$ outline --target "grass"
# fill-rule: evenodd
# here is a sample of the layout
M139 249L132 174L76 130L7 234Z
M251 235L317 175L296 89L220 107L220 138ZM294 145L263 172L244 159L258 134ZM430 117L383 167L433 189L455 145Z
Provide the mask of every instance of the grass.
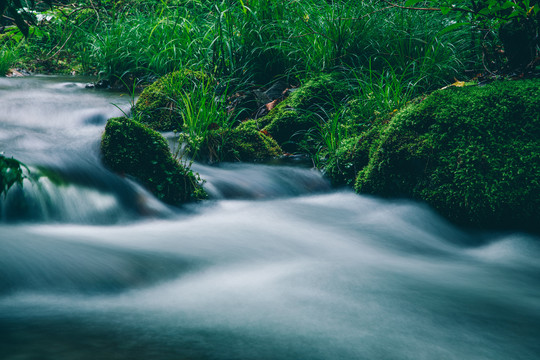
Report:
M457 37L452 33L438 35L448 21L448 16L395 9L386 9L377 1L350 2L313 0L276 2L267 0L233 1L228 0L214 1L179 0L158 2L132 1L129 6L116 5L116 11L92 8L89 3L70 7L62 13L57 11L52 19L42 25L43 33L35 35L31 41L34 52L41 46L41 52L52 56L57 49L71 50L84 71L96 71L104 77L121 76L128 72L148 72L160 75L186 67L203 69L220 77L248 77L261 85L278 76L293 74L300 77L322 71L329 71L344 67L362 68L371 63L374 69L381 70L389 64L397 71L413 68L418 73L430 73L432 78L446 78L460 70L467 61L463 48L470 48L471 43L460 40L471 38L463 28Z
M181 112L184 124L183 127L184 132L191 136L204 136L209 129L221 127L227 128L231 127L232 117L226 112L224 101L226 98L226 92L218 96L216 93L212 81L204 81L200 82L200 86L196 86L190 91L182 91L178 107Z
M397 72L414 72L417 77L426 79L425 86L432 79L438 84L458 74L466 64L470 64L470 35L465 28L439 35L450 20L448 16L387 8L378 1L370 0L360 3L340 1L296 0L277 2L266 0L238 1L164 0L157 3L146 1L120 1L98 9L91 6L91 2L69 5L60 10L48 11L48 18L29 40L28 53L37 53L42 57L63 60L70 55L80 71L96 73L105 78L122 77L129 73L139 75L146 73L161 75L187 67L201 69L221 78L240 78L263 85L279 76L296 76L301 78L317 72L348 68L360 69L370 67L381 72L389 65Z
M226 105L228 89L224 89L218 94L215 89L213 81L205 79L188 91L184 90L180 93L180 98L176 107L180 111L183 121L182 134L180 141L185 142L188 149L183 149L191 158L196 158L202 144L207 141L212 130L219 129L223 131L229 130L239 123L235 114L227 112ZM216 153L214 157L218 159L222 158L222 154ZM183 153L180 153L176 155L183 158ZM223 147L215 146L216 150Z
M9 70L15 63L19 57L18 52L18 48L12 45L0 45L0 76L5 76Z
M163 0L159 2L138 0L103 1L101 7L95 7L93 2L84 0L78 3L68 3L47 12L48 17L25 43L21 54L23 62L31 57L37 59L35 68L48 66L58 71L73 71L97 75L103 79L119 79L118 83L131 84L130 79L158 76L184 69L200 70L216 79L221 86L238 89L263 86L281 77L303 83L321 73L342 72L355 89L350 96L355 98L354 119L343 115L351 112L351 104L336 98L333 109L317 113L318 123L310 147L321 150L317 156L324 159L326 153L335 151L344 139L358 134L363 124L371 121L376 114L399 109L413 97L450 83L455 78L465 78L482 67L478 33L464 26L448 33L443 30L455 21L453 14L443 15L437 12L422 12L388 7L386 3L377 0L357 1L290 0L278 2L267 0ZM225 111L226 97L209 82L175 99L185 121L185 131L193 136L203 136L211 123L229 127L234 120ZM2 59L8 52L1 50ZM9 62L0 59L0 65Z

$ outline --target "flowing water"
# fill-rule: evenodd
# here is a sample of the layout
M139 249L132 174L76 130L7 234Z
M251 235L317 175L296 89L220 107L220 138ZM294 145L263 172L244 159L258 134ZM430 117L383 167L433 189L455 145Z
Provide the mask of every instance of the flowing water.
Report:
M540 238L522 233L471 232L454 227L421 204L360 196L345 190L332 190L319 173L301 166L254 165L195 166L212 197L211 201L174 208L160 203L132 180L119 177L101 167L98 144L106 119L129 109L129 96L84 89L81 78L35 77L19 79L0 78L0 150L27 163L32 172L43 175L21 190L12 188L0 209L0 360L40 359L392 359L540 359Z

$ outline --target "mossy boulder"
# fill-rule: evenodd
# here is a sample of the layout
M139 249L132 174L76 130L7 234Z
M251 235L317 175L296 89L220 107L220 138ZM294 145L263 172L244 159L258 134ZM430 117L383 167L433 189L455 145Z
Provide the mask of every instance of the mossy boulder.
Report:
M181 97L184 92L188 93L196 87L201 85L212 80L202 72L189 70L185 69L180 71L173 72L160 78L155 82L144 89L140 95L133 110L139 121L158 131L163 131L180 130L183 124L182 115L182 99Z
M185 202L203 199L206 195L193 172L180 164L172 155L165 139L157 132L136 121L123 117L108 119L102 139L101 148L104 163L112 170L119 173L129 175L137 179L157 197L167 203L177 205Z
M246 162L263 162L281 156L283 152L276 141L263 132L258 130L254 125L250 124L230 129L223 129L221 128L209 131L200 142L191 148L197 148L195 156L197 160L212 162L233 162L237 161Z
M326 119L328 115L336 109L351 93L351 88L347 80L339 73L330 73L328 74L323 74L311 79L290 94L289 97L280 103L265 117L263 121L266 125L263 129L275 139L284 150L292 152L298 150L298 143L301 142L304 134L322 120Z
M369 163L359 172L355 187L358 192L393 197L407 197L425 201L446 217L457 223L466 225L540 230L540 103L540 79L533 80L496 82L487 86L453 87L437 91L421 101L407 107L394 116L383 130L371 151Z

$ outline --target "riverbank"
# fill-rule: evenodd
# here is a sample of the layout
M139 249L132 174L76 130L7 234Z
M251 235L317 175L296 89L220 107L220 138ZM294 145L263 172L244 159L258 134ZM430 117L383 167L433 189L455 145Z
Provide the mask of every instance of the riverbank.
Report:
M320 1L274 3L260 0L248 3L223 1L124 2L108 2L99 8L85 2L31 10L37 21L24 39L22 27L7 27L0 37L0 70L19 65L30 70L93 74L96 87L128 90L133 103L139 91L143 90L130 116L136 122L162 132L174 131L175 141L183 144L172 155L189 167L189 160L217 163L224 161L263 162L281 155L307 157L338 186L347 185L361 192L383 196L406 197L427 202L448 218L463 225L525 227L537 219L507 210L501 216L499 208L518 208L530 214L523 200L536 191L534 158L522 151L536 151L536 144L514 144L510 138L497 138L498 150L483 142L469 141L487 150L462 149L466 138L487 140L499 122L512 124L520 110L502 108L504 120L488 125L501 114L477 119L471 112L453 113L453 109L436 108L432 126L448 128L435 135L429 130L406 129L407 137L392 132L410 108L420 109L434 94L466 92L474 103L476 86L516 78L536 77L538 70L536 60L521 64L514 55L526 51L538 53L537 44L527 42L528 49L512 47L508 31L517 16L525 24L536 24L538 15L536 5L522 14L516 4L512 16L490 7L479 16L475 8L465 20L460 11L423 11L370 0L360 4ZM171 173L182 173L175 167L161 165L161 172L126 171L151 187L159 198L169 193ZM438 122L449 114L475 118L475 124L464 122L459 130ZM534 110L525 113L526 135L536 132ZM443 145L445 139L460 133L460 144ZM442 152L445 145L461 149L457 155ZM189 189L199 189L193 177L186 177ZM177 194L175 199L196 199L202 196ZM499 129L495 132L519 134L520 129ZM476 113L489 114L491 109L478 105ZM118 160L105 151L109 165ZM527 99L513 98L512 103L520 104ZM454 168L452 175L438 170ZM444 187L453 195L441 195ZM524 190L513 192L514 186Z
M260 137L274 141L273 152L267 152L266 158L278 155L277 149L308 155L319 170L326 174L335 185L349 185L358 192L387 197L409 198L425 202L447 218L461 225L486 228L520 229L538 232L540 193L539 143L540 79L507 81L498 81L481 86L473 82L467 85L458 83L415 99L401 110L375 117L369 122L362 113L362 98L354 93L354 87L339 73L319 76L290 91L285 85L275 93L276 99L268 96L245 121L237 121L233 110L225 114L225 121L215 117L216 111L208 111L213 117L196 116L185 109L197 109L205 115L205 105L215 106L216 93L204 93L200 103L177 102L172 99L200 92L207 82L178 73L164 78L144 91L135 106L134 122L159 130L165 123L169 124L167 130L179 131L183 155L199 161L218 163L224 161L260 161L266 157L241 150L259 147ZM121 147L122 153L135 158L135 153ZM107 159L115 159L116 154L106 150ZM247 129L259 136L247 137ZM187 80L189 91L181 90ZM138 177L144 183L148 177ZM146 140L134 147L139 149ZM196 123L198 130L190 129ZM107 131L103 141L109 138Z

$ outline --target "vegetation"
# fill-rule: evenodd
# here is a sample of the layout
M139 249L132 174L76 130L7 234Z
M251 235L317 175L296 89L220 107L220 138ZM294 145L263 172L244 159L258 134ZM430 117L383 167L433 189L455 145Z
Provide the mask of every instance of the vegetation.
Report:
M297 151L302 142L306 141L306 133L317 124L325 119L328 113L341 105L338 105L353 93L347 82L340 73L331 73L317 76L311 79L295 91L286 99L275 107L262 121L266 124L262 130L266 132L288 151Z
M270 137L263 132L258 130L253 126L244 126L230 129L224 128L209 131L205 137L201 139L200 143L193 144L190 140L186 141L191 149L198 149L193 153L194 159L205 161L212 163L216 162L229 161L256 162L267 161L282 155L282 150L274 139Z
M389 65L399 72L413 69L418 79L427 74L439 82L457 74L474 59L474 52L478 44L471 43L471 36L465 28L459 33L438 34L453 18L447 15L409 11L390 7L378 0L363 1L362 3L314 0L275 2L267 0L236 1L224 0L173 0L158 2L135 0L113 1L109 0L96 7L92 1L66 2L51 9L45 6L37 6L35 11L27 12L38 26L30 24L28 38L24 41L18 28L10 28L5 33L16 41L25 42L21 64L37 70L72 71L96 74L105 79L143 77L149 74L162 75L186 68L202 70L219 78L232 78L264 85L277 76L296 76L305 77L318 72L350 67L356 68L365 67L372 61L374 70L381 71Z
M184 202L200 200L207 196L200 185L199 180L192 171L181 165L171 154L166 140L158 133L135 121L125 117L109 119L103 135L101 146L104 163L113 171L135 177L160 199L167 203L177 205Z
M457 22L449 25L450 29L466 25L472 26L473 30L482 34L484 39L498 39L504 50L507 70L521 70L534 67L538 62L536 55L540 40L538 36L538 30L540 26L540 5L536 1L524 0L511 1L495 0L489 0L465 2L457 2L446 0L431 0L427 1L415 0L407 0L403 6L392 4L393 7L400 7L404 9L424 11L439 11L443 14L456 13L460 15ZM494 51L494 46L488 44L484 49L484 55L488 61L496 65L495 71L500 70L497 57ZM436 7L412 7L419 4L425 5L432 5Z
M379 132L380 136L373 139L369 152L369 162L365 164L365 157L356 156L358 143L353 143L345 158L344 165L350 157L354 165L362 168L358 174L355 187L358 192L397 197L412 197L426 202L450 219L461 224L480 226L515 227L539 230L540 218L537 210L540 205L540 144L540 79L534 80L498 82L486 86L452 87L434 92L423 100L409 106L394 116Z
M110 119L102 142L109 167L136 177L162 196L170 183L135 168L135 157L114 159L110 154L134 154L139 133L158 139L146 126L159 131L176 131L180 142L178 155L209 161L263 161L281 154L300 153L307 156L338 185L355 186L358 191L390 196L407 196L426 201L457 222L483 224L490 218L501 220L509 210L501 210L505 200L511 208L523 205L518 198L526 193L484 180L501 177L514 185L513 171L530 162L527 157L501 159L499 155L512 153L514 147L531 148L503 136L502 123L515 121L514 109L497 115L492 111L488 89L494 93L516 85L505 84L477 88L436 90L450 85L481 84L512 78L536 78L540 72L540 5L531 1L368 0L360 2L333 0L242 1L224 0L103 0L98 7L91 0L65 1L51 8L39 3L20 12L24 24L8 15L22 6L10 0L4 9L0 39L0 72L16 66L39 72L71 72L95 75L97 79L132 89L144 87L129 120ZM521 90L501 101L510 107L531 106L523 96L539 101ZM527 117L527 125L518 125L529 134L537 132L538 120ZM477 147L454 155L447 152L470 141ZM467 96L475 98L472 110L464 111ZM139 152L141 162L155 166L145 152ZM479 133L491 144L471 140ZM428 105L433 107L433 119L423 113ZM459 217L444 209L451 207L462 212ZM484 164L478 149L490 154ZM505 198L493 196L494 190L504 192ZM437 107L436 101L448 101L450 105ZM518 128L509 127L508 134L517 135ZM166 151L161 140L157 140L160 153ZM450 124L446 115L461 119ZM507 225L519 222L509 215ZM170 163L164 152L159 161ZM109 151L117 140L123 145ZM175 202L186 196L171 195ZM484 173L484 167L500 169ZM443 158L429 155L430 150Z
M0 195L6 196L8 191L12 186L17 185L22 186L23 181L25 177L24 173L25 165L19 161L13 158L8 158L1 154L0 155Z
M9 70L17 60L18 56L17 48L7 45L0 45L0 75L3 75L7 74Z
M195 93L207 92L213 90L212 81L204 73L192 71L185 69L181 71L175 71L161 78L151 85L145 88L138 99L136 105L133 110L139 121L146 124L152 129L160 131L181 130L184 124L183 113L186 117L186 126L195 121L190 117L191 113L186 113L193 108L188 100L185 104L182 104L184 98L191 99ZM204 98L213 99L209 95Z

